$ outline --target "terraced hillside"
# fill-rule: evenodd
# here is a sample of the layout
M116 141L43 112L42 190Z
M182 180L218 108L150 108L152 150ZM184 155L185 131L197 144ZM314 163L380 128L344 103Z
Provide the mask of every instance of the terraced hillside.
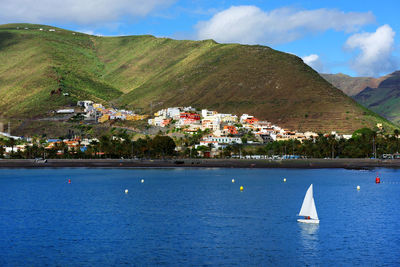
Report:
M200 108L216 109L221 112L248 113L292 129L302 130L351 132L364 126L373 127L378 122L384 122L389 128L394 126L382 118L364 108L330 84L294 55L283 53L264 46L249 46L234 44L219 44L211 40L201 41L180 41L149 36L101 37L87 35L47 26L27 24L10 24L0 26L0 99L0 115L21 120L43 116L53 109L73 104L76 100L89 99L111 105L130 108L147 112L164 107L190 105ZM62 94L67 92L70 96L66 97Z

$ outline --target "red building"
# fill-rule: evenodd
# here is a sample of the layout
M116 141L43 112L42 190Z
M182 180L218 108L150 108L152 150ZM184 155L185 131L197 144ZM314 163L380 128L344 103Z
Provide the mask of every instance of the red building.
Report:
M194 120L198 121L196 120L201 120L201 118L199 114L195 113L183 112L185 113L181 113L180 116L181 119L189 119Z

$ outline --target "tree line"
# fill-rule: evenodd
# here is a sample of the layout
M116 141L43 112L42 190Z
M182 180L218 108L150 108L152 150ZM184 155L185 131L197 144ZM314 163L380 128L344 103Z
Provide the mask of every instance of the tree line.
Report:
M64 142L57 142L51 149L47 149L39 142L35 142L31 145L26 145L24 151L12 152L8 157L29 159L41 157L50 158L168 158L176 157L181 158L190 158L201 157L205 152L213 150L213 146L200 146L196 150L194 145L199 143L202 136L209 132L202 132L174 139L168 136L158 135L152 138L148 136L132 141L128 133L124 132L114 136L103 135L97 141L93 141L86 147L80 144L71 150ZM310 158L363 158L380 157L384 154L393 154L400 151L399 133L396 129L392 135L384 135L368 128L364 128L354 132L351 139L339 139L332 135L319 134L315 139L308 139L301 142L297 140L277 141L262 145L255 146L243 144L233 144L219 150L218 157L229 158L235 155L245 156L254 154L271 156L278 155L293 155ZM0 157L5 157L5 152L3 146L15 147L17 143L14 139L0 139ZM181 148L179 152L174 149L178 146Z
M31 145L25 145L24 151L16 151L9 154L10 158L19 159L47 158L52 159L63 158L67 159L114 158L162 158L176 156L175 149L176 145L174 141L171 137L158 135L153 138L147 136L144 138L140 138L136 141L132 141L127 134L120 134L117 136L110 136L104 135L99 138L99 141L92 141L89 145L83 146L78 140L78 145L71 149L65 142L56 142L52 148L47 148L39 143L34 143ZM0 140L0 156L2 159L5 155L3 145L11 147L14 147L16 144L15 140L10 139L8 140Z
M399 152L400 145L399 140L399 131L395 130L393 134L389 135L384 135L372 130L368 128L363 128L354 132L350 139L339 139L332 135L324 135L320 134L314 139L308 139L301 142L297 140L293 140L273 142L259 148L255 151L246 151L243 153L269 155L294 155L311 158L379 158L386 154L393 154Z

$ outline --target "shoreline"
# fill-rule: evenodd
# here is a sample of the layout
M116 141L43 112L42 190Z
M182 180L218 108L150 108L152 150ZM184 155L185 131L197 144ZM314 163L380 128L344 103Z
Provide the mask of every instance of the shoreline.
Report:
M239 159L169 159L163 160L159 159L155 160L127 159L48 159L46 163L41 163L37 162L33 159L2 159L0 162L0 168L289 168L310 169L333 168L356 169L391 168L400 168L400 160L363 159L299 159L273 160Z

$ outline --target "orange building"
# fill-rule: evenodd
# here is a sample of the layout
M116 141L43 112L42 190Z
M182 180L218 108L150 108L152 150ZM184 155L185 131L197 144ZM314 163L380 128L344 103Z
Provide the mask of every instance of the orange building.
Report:
M238 134L238 132L235 126L233 126L225 125L224 127L224 131L225 130L230 134L234 135Z
M249 124L253 124L259 121L257 118L253 117L249 118L244 121Z

